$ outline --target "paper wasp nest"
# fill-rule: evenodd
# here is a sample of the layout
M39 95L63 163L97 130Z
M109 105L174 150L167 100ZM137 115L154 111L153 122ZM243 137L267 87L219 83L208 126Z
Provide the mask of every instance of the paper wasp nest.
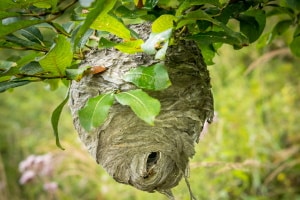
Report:
M171 196L171 189L178 184L188 167L189 159L195 154L194 145L198 140L205 121L211 121L213 116L213 101L210 82L210 77L200 51L195 43L191 41L179 40L167 49L165 64L167 68L172 85L163 91L147 91L149 95L159 100L161 104L161 110L155 121L155 126L150 126L136 116L130 108L116 103L112 106L107 120L103 125L90 133L86 132L80 125L78 118L78 110L82 108L90 97L116 90L124 91L135 88L134 84L126 83L122 78L125 72L142 65L147 66L156 62L153 57L142 53L126 54L112 48L90 52L82 66L88 65L95 66L104 66L109 69L99 74L85 76L81 81L72 83L70 93L70 106L75 126L80 138L94 159L118 182L131 185L141 190L150 192L157 191ZM131 26L145 41L149 35L151 26L147 24Z

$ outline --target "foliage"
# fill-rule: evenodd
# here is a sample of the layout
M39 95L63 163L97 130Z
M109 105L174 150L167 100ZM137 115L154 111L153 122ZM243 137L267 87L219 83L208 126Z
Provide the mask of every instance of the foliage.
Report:
M220 46L225 43L231 45L237 50L252 43L261 37L266 38L260 42L262 46L269 44L275 37L282 34L289 28L294 29L293 37L289 42L289 46L294 55L299 56L300 34L299 21L299 6L297 1L269 1L265 0L245 1L233 0L227 1L209 0L148 0L144 1L122 0L106 0L84 1L69 0L65 1L53 0L3 0L0 4L0 48L24 51L22 55L10 57L0 60L0 88L1 92L30 83L40 81L47 81L53 89L58 85L56 80L61 80L67 85L70 80L78 81L95 66L91 66L85 69L78 69L80 60L84 59L84 52L96 47L107 48L112 46L126 53L134 53L143 51L149 54L155 54L155 58L162 64L164 59L167 47L173 43L175 38L195 41L201 49L207 64L212 64L212 59ZM121 95L135 92L122 91L114 95L121 104L130 105L134 112L142 119L151 124L159 111L149 112L150 116L144 117L136 111L135 106L148 111L149 107L138 107L149 100L150 96L142 94L138 101L133 101L130 95ZM147 41L140 40L138 35L126 26L131 23L140 23L146 20L153 22L152 33ZM277 22L272 31L262 36L265 27L267 18L286 14L286 19ZM137 82L133 82L142 89L150 80L141 78L152 74L146 70ZM121 39L119 43L113 44L103 35L108 32ZM54 121L53 126L58 141L57 120L61 112L56 112L51 116ZM71 17L71 21L65 22L61 18L66 17ZM85 108L91 111L91 116L94 111L90 108ZM59 111L62 104L55 111ZM100 105L107 106L107 104L97 104ZM121 100L121 96L126 99Z
M300 99L299 92L300 87L299 76L299 60L292 57L288 52L279 56L269 57L268 62L261 60L261 55L254 45L235 52L227 44L219 49L219 54L215 59L216 64L209 66L214 89L217 117L213 123L209 125L204 136L196 147L197 153L190 163L190 177L191 187L197 199L218 199L222 200L243 199L268 200L266 199L282 200L295 199L299 198L299 145L300 140L299 133L300 129L299 122L300 113L298 111ZM41 155L50 153L54 158L53 167L54 173L48 180L58 183L58 189L54 195L55 199L71 199L140 200L165 199L158 193L146 193L122 184L116 184L100 166L95 163L78 140L71 121L70 112L62 112L62 119L60 123L60 131L65 151L58 150L52 138L51 124L48 119L56 105L64 98L67 91L66 87L61 87L45 98L49 90L45 90L46 84L29 84L9 92L1 94L0 115L0 165L4 166L5 181L0 177L4 186L0 188L1 196L6 190L7 198L0 196L4 199L54 199L43 188L43 180L35 180L24 185L17 184L22 174L18 171L18 164L31 154ZM183 180L174 190L175 199L187 199L185 184ZM258 59L261 63L252 71L245 75L248 66ZM276 40L276 45L283 45L281 40ZM278 51L272 47L268 55L272 55L272 51Z

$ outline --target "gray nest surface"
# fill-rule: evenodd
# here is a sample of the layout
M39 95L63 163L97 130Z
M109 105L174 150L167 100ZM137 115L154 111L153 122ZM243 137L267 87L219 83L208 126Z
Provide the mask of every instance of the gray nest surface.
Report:
M209 74L200 51L194 41L178 40L167 49L165 64L167 68L172 85L163 91L147 91L149 95L159 100L161 104L161 110L155 121L155 126L150 126L136 116L129 107L115 103L111 108L108 118L103 125L88 133L81 127L78 117L78 110L82 108L90 97L116 90L124 91L137 88L133 85L122 80L123 75L131 69L140 66L148 66L157 62L153 57L144 53L128 54L123 53L113 48L93 51L88 54L81 66L104 66L109 69L100 74L84 76L81 81L72 83L70 91L70 106L75 126L80 138L94 159L118 182L131 185L141 190L150 192L157 191L172 196L171 189L177 185L187 170L189 159L195 154L194 145L198 140L206 119L209 123L213 116L213 102ZM131 26L144 40L148 38L151 26L149 23Z

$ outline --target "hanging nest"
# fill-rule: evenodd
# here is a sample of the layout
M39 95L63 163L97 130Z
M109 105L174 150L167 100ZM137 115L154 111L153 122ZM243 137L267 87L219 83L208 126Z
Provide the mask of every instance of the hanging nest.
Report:
M199 139L205 121L211 122L213 115L213 100L209 74L200 51L194 41L178 40L167 50L165 63L172 85L163 91L147 91L149 95L159 100L161 104L161 110L155 121L155 126L151 126L139 119L129 107L115 103L110 109L109 116L103 125L90 132L86 132L79 123L78 112L85 104L88 99L97 95L117 90L125 91L137 88L122 79L123 75L131 69L140 66L148 66L156 62L153 57L144 53L128 54L123 53L113 48L91 51L82 65L103 66L109 69L102 73L84 76L81 81L72 83L70 91L70 106L75 126L80 138L94 159L118 182L131 185L140 190L151 192L158 191L172 198L171 188L175 187L186 174L188 167L189 159L195 154L194 145ZM146 23L138 25L131 26L145 41L151 32L151 24Z

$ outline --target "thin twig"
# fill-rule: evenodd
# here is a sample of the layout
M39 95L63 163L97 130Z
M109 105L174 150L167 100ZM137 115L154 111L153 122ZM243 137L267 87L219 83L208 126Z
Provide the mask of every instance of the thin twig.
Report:
M291 54L289 48L280 48L282 49L277 49L269 52L263 55L250 64L244 74L245 76L249 74L252 71L263 64L263 63L267 62L273 58L279 55L289 55Z

